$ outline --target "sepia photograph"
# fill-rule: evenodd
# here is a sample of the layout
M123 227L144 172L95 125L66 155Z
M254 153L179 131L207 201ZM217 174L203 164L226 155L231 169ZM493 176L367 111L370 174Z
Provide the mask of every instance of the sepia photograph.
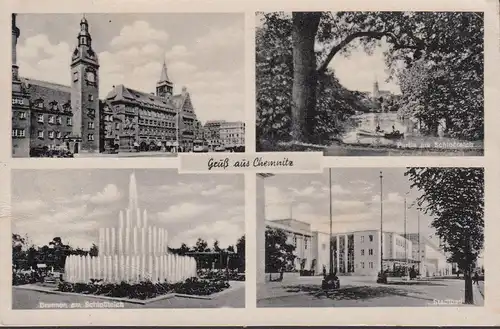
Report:
M260 259L258 271L257 307L399 307L484 306L485 287L484 248L484 168L452 168L428 167L421 168L330 168L319 174L270 174L257 176L257 191L263 195L257 202L258 235Z
M61 170L13 170L12 178L12 309L141 308L243 308L245 304L244 180L242 175L180 175L173 169L128 170L124 169L65 169Z
M100 156L123 157L170 157L182 152L243 152L245 148L244 97L244 15L235 13L113 14L100 13L96 14L12 14L12 157L48 157L59 158Z
M484 156L484 21L482 12L386 12L256 12L256 151L321 151L327 156Z

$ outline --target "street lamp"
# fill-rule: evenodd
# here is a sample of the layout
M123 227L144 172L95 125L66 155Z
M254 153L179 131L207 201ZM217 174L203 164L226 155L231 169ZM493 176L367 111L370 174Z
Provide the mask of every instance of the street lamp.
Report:
M180 144L179 137L179 120L180 112L179 108L177 108L176 123L176 135L177 149L176 147L177 153L179 153Z
M408 262L407 249L407 195L411 192L407 191L404 197L404 236L405 240L404 241L404 246L405 250L404 253L405 261L405 265L404 272L406 277L407 273Z

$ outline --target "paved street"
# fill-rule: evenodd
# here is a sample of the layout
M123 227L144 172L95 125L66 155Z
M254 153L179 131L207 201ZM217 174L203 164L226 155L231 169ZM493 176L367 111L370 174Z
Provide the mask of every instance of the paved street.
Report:
M245 305L245 291L244 286L242 283L239 288L221 295L212 300L206 300L189 298L177 297L161 300L144 305L129 303L125 303L125 308L222 308L226 307L235 308L243 308ZM40 303L66 303L69 305L72 303L79 303L83 305L87 302L104 302L108 300L79 296L46 293L28 290L24 290L13 288L12 291L13 309L38 309Z
M307 278L300 278L291 282L274 282L258 285L258 307L377 307L416 306L450 306L463 305L462 301L464 294L464 282L460 280L432 280L416 282L391 282L385 285L374 283L370 278L362 277L340 277L341 289L333 293L328 298L320 288L321 277L311 277ZM476 287L475 291L478 305L483 305L483 299Z

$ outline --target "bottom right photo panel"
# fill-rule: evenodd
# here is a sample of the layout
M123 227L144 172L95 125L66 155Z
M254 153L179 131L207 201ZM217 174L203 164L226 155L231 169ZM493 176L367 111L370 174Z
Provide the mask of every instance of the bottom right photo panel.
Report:
M484 168L436 167L385 168L328 168L319 174L257 174L257 307L431 307L484 306L485 291L484 244Z

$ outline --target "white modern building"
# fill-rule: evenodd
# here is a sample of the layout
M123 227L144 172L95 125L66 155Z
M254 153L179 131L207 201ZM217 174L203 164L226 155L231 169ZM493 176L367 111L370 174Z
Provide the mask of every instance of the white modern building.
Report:
M365 230L342 233L332 233L333 260L334 268L339 275L351 275L376 276L380 271L381 252L383 252L383 269L392 271L399 267L404 266L419 270L419 256L421 260L421 273L425 276L451 275L451 264L447 263L445 254L427 239L420 240L421 250L422 255L418 256L418 240L408 233L407 238L402 234L394 232L384 232L382 238L382 245L380 230ZM279 220L265 220L265 227L283 229L289 236L288 242L296 247L294 253L296 257L295 264L295 269L315 270L315 274L321 274L324 268L329 270L329 233L311 230L310 224L292 219L283 219Z

